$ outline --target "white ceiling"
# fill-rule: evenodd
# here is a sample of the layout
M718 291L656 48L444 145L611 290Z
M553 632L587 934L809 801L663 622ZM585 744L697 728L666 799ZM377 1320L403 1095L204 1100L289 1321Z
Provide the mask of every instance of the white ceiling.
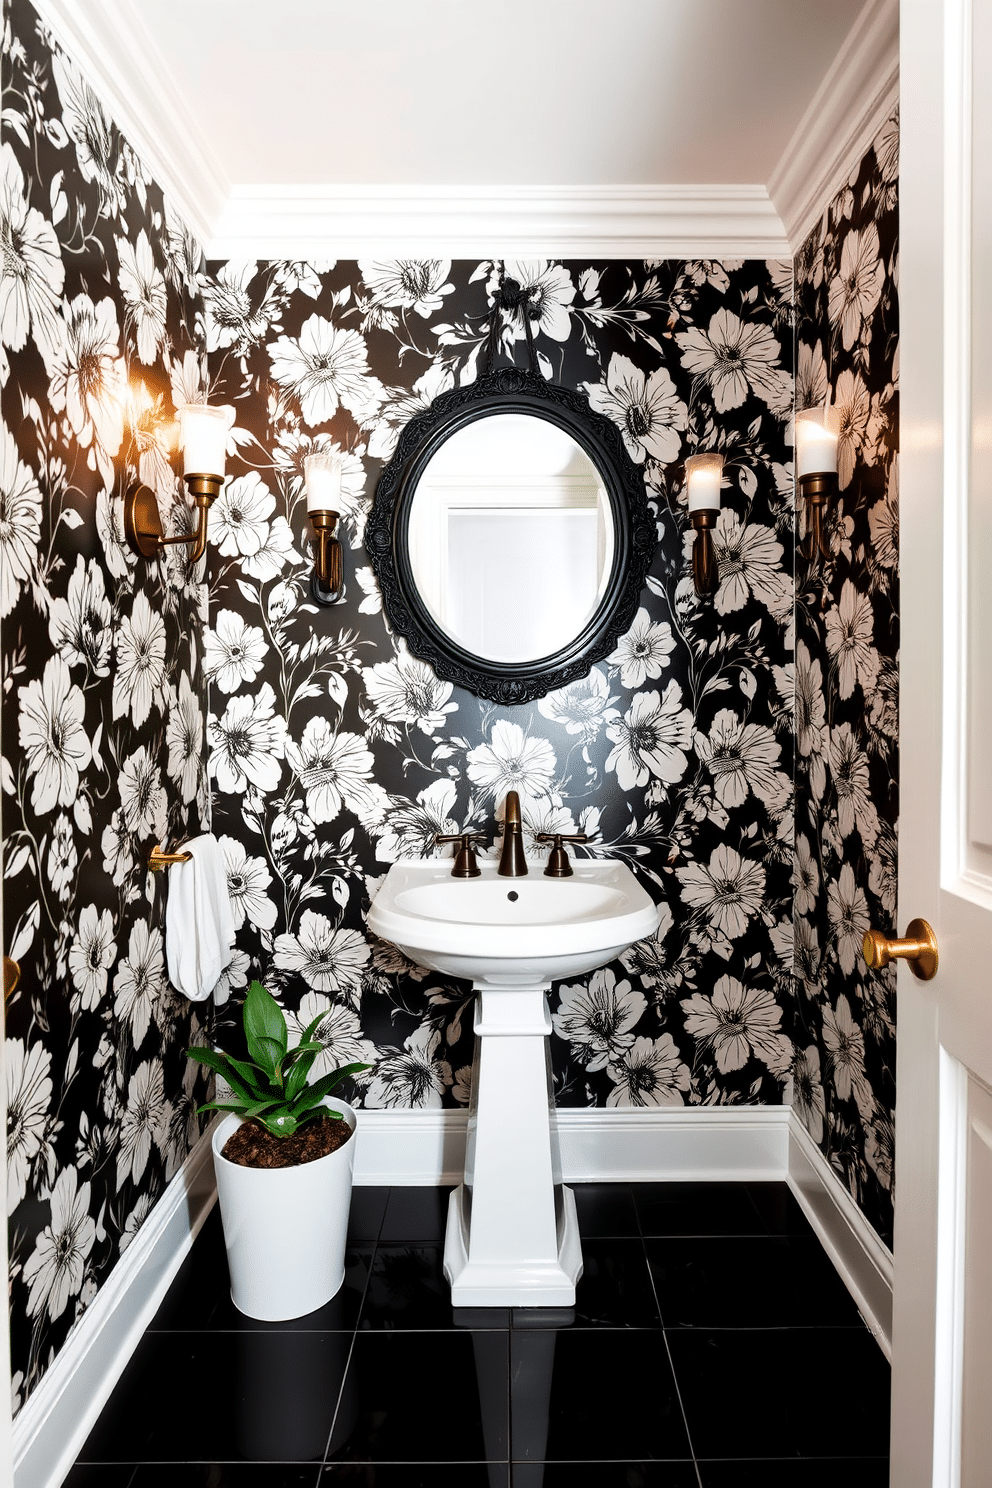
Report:
M480 256L783 256L791 252L898 97L898 0L33 0L45 21L76 61L213 257L356 257L364 254Z
M130 0L162 57L174 91L230 186L324 184L589 184L766 183L863 5L859 0L399 0Z

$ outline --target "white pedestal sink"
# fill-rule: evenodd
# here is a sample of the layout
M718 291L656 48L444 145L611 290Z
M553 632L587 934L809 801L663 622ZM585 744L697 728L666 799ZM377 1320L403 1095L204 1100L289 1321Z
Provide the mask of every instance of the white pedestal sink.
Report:
M451 1195L443 1260L455 1307L572 1306L582 1262L573 1196L561 1181L552 1099L547 1035L552 1031L545 995L553 980L582 975L612 960L635 941L656 933L658 908L622 862L576 860L573 877L545 878L536 863L526 877L499 877L493 864L484 865L479 878L454 879L450 861L399 862L391 867L368 913L369 928L424 967L471 980L479 995L475 1015L476 1042L464 1183Z

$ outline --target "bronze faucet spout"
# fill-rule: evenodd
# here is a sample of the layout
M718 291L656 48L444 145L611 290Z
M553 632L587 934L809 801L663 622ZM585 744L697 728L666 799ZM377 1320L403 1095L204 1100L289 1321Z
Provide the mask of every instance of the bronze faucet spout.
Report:
M507 793L504 804L504 815L502 831L503 841L497 872L501 876L515 877L527 875L528 869L523 847L521 810L518 793L512 790Z

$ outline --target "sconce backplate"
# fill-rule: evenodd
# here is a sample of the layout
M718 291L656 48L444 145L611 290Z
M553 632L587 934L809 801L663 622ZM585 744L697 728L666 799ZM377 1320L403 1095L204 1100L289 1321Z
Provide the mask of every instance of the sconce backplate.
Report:
M159 551L162 529L157 500L153 491L145 485L140 484L126 492L124 503L124 533L129 545L134 552L147 559L153 558Z

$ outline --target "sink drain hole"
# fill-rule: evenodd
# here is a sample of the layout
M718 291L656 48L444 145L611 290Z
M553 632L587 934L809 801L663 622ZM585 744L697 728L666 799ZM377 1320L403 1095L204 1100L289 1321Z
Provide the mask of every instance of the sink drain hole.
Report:
M519 896L516 891L509 891L507 894L507 899L512 902L518 901Z

